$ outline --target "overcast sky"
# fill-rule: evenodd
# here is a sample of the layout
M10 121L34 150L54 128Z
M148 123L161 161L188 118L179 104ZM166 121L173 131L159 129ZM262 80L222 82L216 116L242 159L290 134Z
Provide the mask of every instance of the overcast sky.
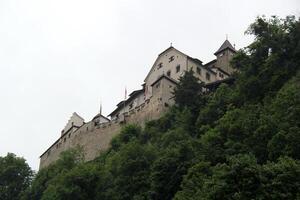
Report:
M249 1L233 0L222 1L214 0L147 0L105 0L0 0L0 113L0 156L4 156L9 151L25 158L33 169L38 169L40 155L57 139L74 110L87 121L99 112L100 99L103 105L103 113L107 115L114 109L116 104L124 98L124 88L127 87L128 93L136 89L140 89L144 79L159 53L169 47L172 41L174 47L193 57L197 57L205 63L215 58L213 54L220 46L228 33L229 40L239 48L246 46L252 41L252 37L243 35L249 24L253 22L258 15L277 15L281 17L292 14L299 16L300 12L300 0L253 0Z

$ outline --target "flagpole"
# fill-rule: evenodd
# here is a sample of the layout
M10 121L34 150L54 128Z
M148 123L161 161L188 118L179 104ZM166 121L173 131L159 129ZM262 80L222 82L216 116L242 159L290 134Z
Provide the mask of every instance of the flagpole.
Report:
M100 101L100 111L99 112L101 117L102 113L102 101Z
M127 89L125 85L125 96L123 106L124 106L123 110L124 122L125 120L125 111L126 103L127 93Z

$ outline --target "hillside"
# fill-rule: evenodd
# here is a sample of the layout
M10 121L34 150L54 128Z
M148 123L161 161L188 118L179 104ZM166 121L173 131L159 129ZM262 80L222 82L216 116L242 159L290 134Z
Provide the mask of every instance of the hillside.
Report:
M121 132L111 143L111 148L99 156L95 161L83 163L82 152L80 148L65 152L56 163L39 171L32 182L30 187L25 191L22 199L39 200L76 200L94 199L109 200L174 199L178 200L201 199L300 199L300 82L300 21L292 16L282 20L275 17L270 19L259 18L248 28L247 33L255 36L254 42L246 48L239 51L232 61L232 65L237 71L234 76L235 82L231 85L222 84L217 90L211 93L205 93L201 92L202 85L197 81L192 72L188 72L181 78L180 83L174 92L176 104L160 119L148 122L144 128L135 125L126 125Z

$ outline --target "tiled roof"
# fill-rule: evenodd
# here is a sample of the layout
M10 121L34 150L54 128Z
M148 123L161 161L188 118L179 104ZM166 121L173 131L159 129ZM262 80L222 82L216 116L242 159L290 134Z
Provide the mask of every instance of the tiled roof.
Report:
M227 49L232 50L230 51L236 52L235 48L234 48L228 40L225 40L224 42L218 50L214 53L215 55Z

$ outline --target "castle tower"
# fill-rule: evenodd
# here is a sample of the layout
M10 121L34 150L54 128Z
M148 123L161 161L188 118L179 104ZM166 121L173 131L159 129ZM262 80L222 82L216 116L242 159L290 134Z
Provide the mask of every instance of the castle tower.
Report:
M226 39L219 49L213 54L217 57L216 67L220 68L221 69L229 74L231 74L235 71L234 70L230 65L230 61L233 56L236 52L235 48L232 46L230 42Z

